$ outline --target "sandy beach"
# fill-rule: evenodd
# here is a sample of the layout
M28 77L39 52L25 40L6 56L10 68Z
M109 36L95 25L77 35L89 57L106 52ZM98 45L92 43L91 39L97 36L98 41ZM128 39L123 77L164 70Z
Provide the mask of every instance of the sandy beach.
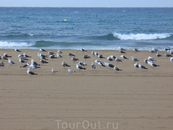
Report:
M117 50L95 50L100 54L102 54L104 58L99 58L90 54L92 50L87 50L87 52L83 52L79 50L62 50L62 58L52 59L48 59L49 64L41 64L38 57L37 55L38 49L21 49L22 52L15 52L14 49L0 49L0 55L7 53L16 64L10 65L7 60L0 60L5 66L0 68L0 130L25 130L29 129L44 130L71 129L69 123L73 123L73 129L84 129L93 130L95 125L95 129L104 129L135 130L173 130L173 86L173 62L163 55L164 51L160 51L161 57L156 57L155 53L151 53L148 51L135 52L131 50L127 50L125 56L130 59L127 60L120 58L121 53ZM27 68L19 68L25 63L18 63L18 55L25 53L32 57L27 59L29 64L31 59L33 59L41 65L39 69L31 70L38 75L28 75L26 72ZM99 66L94 62L96 59L110 63L123 70L121 71L116 71L112 68ZM152 56L157 61L153 62L160 66L154 68L143 62L148 56ZM131 56L138 58L140 63L149 69L144 70L133 66L135 62L131 60ZM88 66L85 66L86 70L77 70L75 65L80 61L84 61ZM122 62L110 61L106 59L109 55L114 55L122 60ZM68 55L70 53L74 54L79 61L72 61ZM63 60L72 67L64 67L61 65ZM70 74L66 68L70 68L76 72ZM53 67L58 72L54 74L50 71ZM91 68L92 61L96 65L96 69ZM83 55L87 55L91 57L84 60ZM51 49L47 49L47 51L57 52L57 50ZM48 56L48 52L43 52L41 53Z

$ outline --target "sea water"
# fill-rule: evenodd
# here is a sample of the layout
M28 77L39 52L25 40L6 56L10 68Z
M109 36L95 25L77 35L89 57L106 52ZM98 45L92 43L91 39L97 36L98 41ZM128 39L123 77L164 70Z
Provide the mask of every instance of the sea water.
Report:
M145 50L154 47L160 49L169 47L173 48L173 8L32 8L26 7L28 8L0 7L0 48L22 48L35 49L39 48L64 49L82 49L80 48L89 49L117 49L120 47L131 49L136 48Z

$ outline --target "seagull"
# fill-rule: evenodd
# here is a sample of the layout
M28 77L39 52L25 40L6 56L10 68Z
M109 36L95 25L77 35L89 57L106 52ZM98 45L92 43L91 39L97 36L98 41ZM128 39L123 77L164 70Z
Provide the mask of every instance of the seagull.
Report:
M74 71L73 70L68 68L68 72L70 72L70 74L76 72Z
M101 54L97 54L97 57L100 58L104 58Z
M62 58L62 56L58 53L57 52L57 57Z
M70 53L69 52L68 56L76 56L74 54Z
M58 53L62 54L63 52L61 50L57 50Z
M170 50L170 48L166 48L163 50L168 51Z
M91 65L92 69L96 69L96 66L92 61Z
M153 67L159 67L159 65L157 65L151 61L147 61L148 64Z
M101 66L104 67L106 66L100 61L99 60L95 60L95 64L96 63Z
M37 75L37 74L31 71L30 72L30 68L27 68L27 74L30 75Z
M21 51L17 49L13 49L17 52L21 52Z
M45 60L49 60L45 58L48 58L46 56L41 54L42 53L38 53L39 60L40 59Z
M23 53L23 57L27 58L31 58L31 56L29 56L25 53Z
M72 61L78 61L78 59L73 56L71 58Z
M148 64L148 60L146 59L144 59L144 63Z
M8 58L4 56L1 56L1 59L6 60L8 60Z
M107 58L108 61L113 61L113 60L109 55Z
M152 50L148 50L152 53L154 53L158 51L158 49L154 48L150 49Z
M156 61L153 57L149 56L148 59L148 60L152 61Z
M111 61L115 60L116 57L113 55L111 55L107 57L108 62L109 61Z
M43 49L39 49L39 51L47 52L47 51Z
M52 59L56 59L58 58L53 55L49 55L49 58Z
M26 68L30 66L29 63L27 63L24 65L19 67L22 68Z
M4 53L3 56L7 58L10 58L12 56L7 55L7 53Z
M131 55L131 59L134 61L140 61L138 59L132 56Z
M119 47L119 52L121 53L125 53L126 49Z
M48 51L49 56L50 55L54 55L54 52L52 52Z
M138 52L140 51L136 48L132 49L136 52Z
M123 71L120 69L116 66L114 66L114 70L119 71Z
M34 59L31 59L31 63L29 67L32 67L30 68L34 69L41 68L39 67L40 65L34 61Z
M43 64L47 64L48 62L42 59L40 59L40 62Z
M173 50L168 50L167 52L171 54L173 54Z
M97 56L100 54L96 52L95 53L94 51L94 55Z
M120 57L124 59L128 59L126 56L122 55Z
M53 74L59 72L55 70L54 69L54 68L52 68L51 71Z
M108 62L104 62L105 65L111 68L114 68L114 65L113 65Z
M20 58L19 56L19 62L22 63L26 63L21 56Z
M124 51L126 51L126 49L119 47L119 50Z
M138 64L138 67L142 69L149 69L144 66L140 64Z
M17 64L9 58L8 59L8 63L13 64Z
M117 62L122 62L122 60L116 57L115 60Z
M90 58L90 56L86 55L84 55L83 58L86 59Z
M82 70L82 69L84 70L87 69L80 66L77 64L76 63L76 68L80 70Z
M171 57L170 60L171 61L173 62L173 57Z
M0 66L4 66L4 63L2 62L0 62Z
M95 51L91 51L91 54L94 56L95 55Z
M86 52L88 51L82 48L81 51Z
M85 62L81 61L79 61L78 64L82 66L87 66L87 64Z
M162 55L157 52L156 55L157 57L161 57Z
M70 67L70 65L68 65L64 60L62 63L63 68L64 67Z
M135 62L134 67L139 68L139 66L137 62L136 64Z
M165 53L164 52L164 56L167 57L172 57L172 55Z

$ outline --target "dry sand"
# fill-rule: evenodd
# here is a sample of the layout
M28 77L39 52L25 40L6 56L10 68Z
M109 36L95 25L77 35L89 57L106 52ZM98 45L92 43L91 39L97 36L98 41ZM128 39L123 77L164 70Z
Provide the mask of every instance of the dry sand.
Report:
M139 59L139 62L148 68L148 70L142 70L134 68L132 59L122 60L121 64L114 61L109 62L116 65L123 71L117 72L110 68L97 66L96 70L91 69L90 64L96 59L103 61L108 61L105 59L100 59L91 55L91 49L87 52L83 52L79 50L63 50L63 58L53 59L55 60L48 59L49 64L41 65L40 69L32 70L39 75L31 76L27 75L25 68L19 68L23 65L18 62L17 54L20 54L11 49L0 49L0 55L3 55L5 52L13 57L11 59L17 63L16 65L9 65L7 61L4 61L5 67L0 67L0 130L24 130L28 129L45 130L72 129L69 123L73 123L73 129L94 129L94 125L96 125L96 129L109 129L132 130L173 130L173 62L168 61L170 59L163 56L158 58L154 54L147 51L135 52L127 50L125 56L129 57L133 56ZM77 70L74 63L68 55L69 52L75 54L78 59L87 63L86 70ZM143 62L143 60L149 56L151 56L157 59L155 63L160 65L160 67L153 68ZM112 50L96 50L105 57L106 57L112 54L118 57L121 55L118 51ZM39 63L37 55L38 50L21 49L21 51L29 55ZM76 73L69 74L66 68L62 67L61 63L64 59ZM81 57L86 54L92 57L86 60ZM59 72L55 74L50 73L52 68L53 68ZM47 50L52 51L56 52L56 50ZM44 51L43 54L48 55Z

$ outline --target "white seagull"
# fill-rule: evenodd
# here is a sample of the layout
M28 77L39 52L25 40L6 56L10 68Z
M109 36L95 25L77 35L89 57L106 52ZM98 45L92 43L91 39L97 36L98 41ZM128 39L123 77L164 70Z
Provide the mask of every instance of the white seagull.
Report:
M114 66L114 70L119 71L123 71L120 69L116 66Z
M68 72L70 72L70 74L76 72L74 71L73 70L68 68Z
M139 68L139 67L138 63L135 63L134 66L135 68Z
M142 69L149 69L144 66L140 64L138 64L138 67Z
M62 63L63 68L64 67L70 67L70 65L68 65L64 60Z
M54 69L54 68L52 68L51 71L53 74L59 72L55 70Z
M134 61L140 61L138 59L132 56L131 55L131 59Z
M76 68L80 70L82 70L82 69L84 70L87 69L80 66L77 64L76 63Z
M9 58L8 59L8 63L13 64L17 64Z
M57 50L58 53L62 54L63 52L61 50Z
M37 75L37 74L31 71L30 72L30 68L27 68L27 74L30 75Z
M171 61L173 62L173 57L171 57L170 60Z
M122 55L120 57L124 59L128 59L126 56Z
M14 50L17 52L22 52L20 50L16 49Z
M148 60L152 61L156 61L153 57L149 56L148 59Z
M101 66L104 67L106 66L103 64L104 63L96 59L95 62L96 63Z

